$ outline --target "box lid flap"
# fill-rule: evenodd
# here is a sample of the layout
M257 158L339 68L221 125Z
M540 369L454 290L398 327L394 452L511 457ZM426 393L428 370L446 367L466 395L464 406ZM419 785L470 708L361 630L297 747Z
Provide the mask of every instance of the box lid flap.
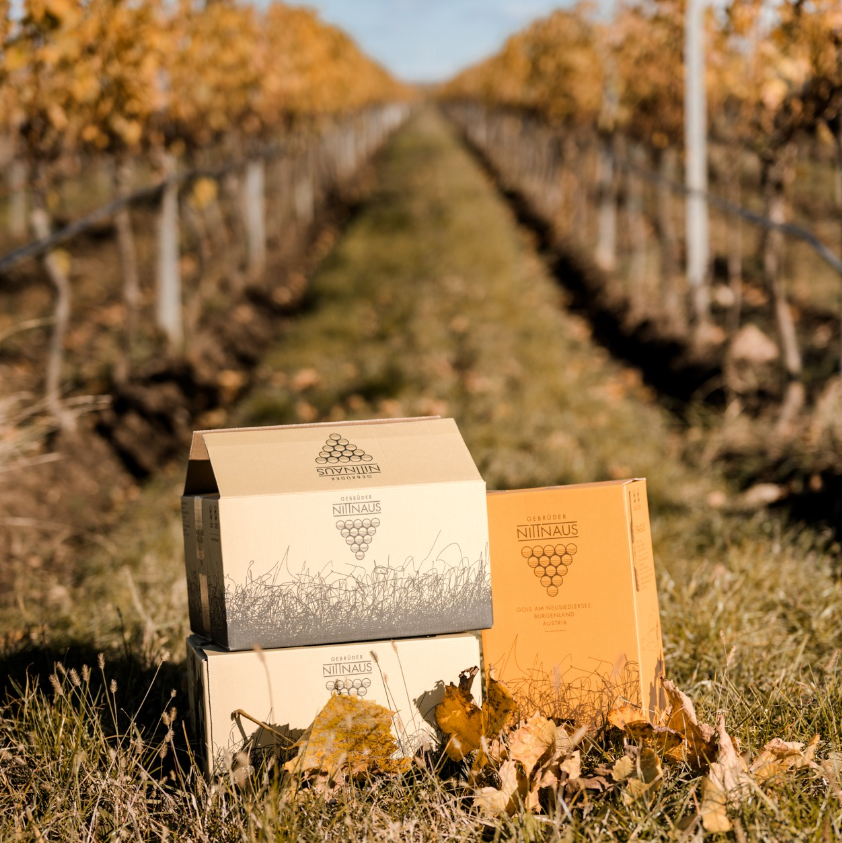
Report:
M339 487L346 491L386 486L481 480L453 419L421 418L232 429L194 432L184 494L198 494L218 491L222 497L236 497L335 490Z
M629 478L627 479L622 479L602 481L596 481L576 484L549 486L523 489L503 490L495 490L487 492L490 495L514 495L524 493L530 493L555 490L577 490L605 488L614 486L619 487L623 487L635 482L639 482L644 478Z

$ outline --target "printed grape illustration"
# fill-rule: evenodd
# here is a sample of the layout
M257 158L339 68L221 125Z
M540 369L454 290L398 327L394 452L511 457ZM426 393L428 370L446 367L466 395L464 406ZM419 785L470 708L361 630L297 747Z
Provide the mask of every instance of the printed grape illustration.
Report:
M365 697L371 684L370 678L356 678L352 679L348 678L343 679L339 679L331 680L326 683L326 688L331 691L332 695L352 696Z
M314 461L319 464L367 463L374 459L362 449L350 443L348 439L343 438L339 433L331 433Z
M545 589L550 597L556 597L578 549L575 543L567 544L524 546L521 550L521 554L534 575Z
M380 524L380 518L366 518L359 519L340 519L336 521L336 527L356 559L362 561L366 554Z

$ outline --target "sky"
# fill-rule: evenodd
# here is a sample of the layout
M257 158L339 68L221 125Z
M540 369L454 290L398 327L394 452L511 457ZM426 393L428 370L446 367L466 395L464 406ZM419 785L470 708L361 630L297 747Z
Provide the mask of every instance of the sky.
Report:
M295 4L312 6L320 12L322 19L337 25L352 35L363 50L404 81L431 82L444 80L459 70L497 51L507 37L534 19L546 15L556 7L573 5L569 0L307 0Z

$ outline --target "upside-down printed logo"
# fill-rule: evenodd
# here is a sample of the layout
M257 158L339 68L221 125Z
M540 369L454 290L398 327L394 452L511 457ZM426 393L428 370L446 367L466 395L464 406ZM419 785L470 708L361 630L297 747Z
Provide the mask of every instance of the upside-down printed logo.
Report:
M368 453L337 433L330 434L315 460L318 467L316 472L319 476L331 478L361 478L380 473L380 467Z

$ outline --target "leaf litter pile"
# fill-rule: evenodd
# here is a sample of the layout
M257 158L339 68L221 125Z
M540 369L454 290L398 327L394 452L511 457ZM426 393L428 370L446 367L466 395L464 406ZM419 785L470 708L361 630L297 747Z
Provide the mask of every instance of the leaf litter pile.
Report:
M602 728L550 719L535 711L524 717L507 687L489 676L482 705L477 704L470 691L478 667L461 672L458 684L448 684L434 715L443 739L437 751L419 751L414 758L401 757L391 726L393 713L375 702L334 695L294 747L295 756L284 764L286 791L295 798L315 792L329 800L351 783L369 784L384 777L404 777L424 770L453 785L479 824L499 818L530 813L537 816L589 814L598 801L618 800L625 806L647 811L656 808L664 781L670 774L699 779L692 801L682 816L673 818L679 830L718 833L734 830L733 813L752 799L775 811L772 786L783 777L811 776L823 782L842 804L842 793L837 782L842 766L842 753L832 751L822 760L816 758L821 736L815 735L808 743L771 739L755 754L744 753L726 728L725 714L719 713L715 727L699 721L692 700L669 680L661 678L669 704L658 723L651 723L642 709L626 704L609 710Z

